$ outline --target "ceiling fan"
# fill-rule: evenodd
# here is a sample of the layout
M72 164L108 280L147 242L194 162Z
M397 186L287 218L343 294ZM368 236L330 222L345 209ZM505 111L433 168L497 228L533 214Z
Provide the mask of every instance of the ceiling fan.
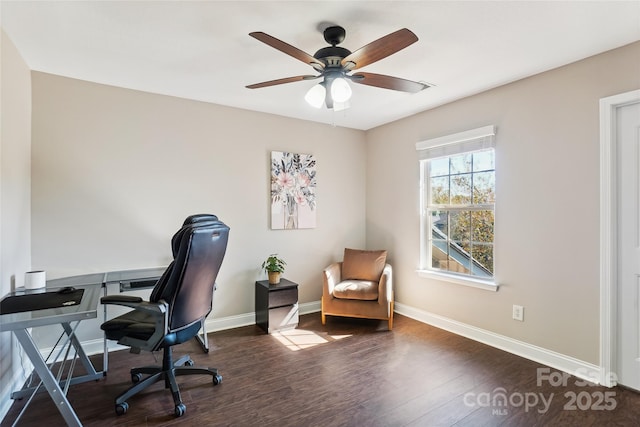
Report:
M262 42L311 66L320 74L316 75L303 75L284 78L253 84L245 87L253 89L320 78L324 79L308 91L305 97L308 103L319 109L324 103L328 108L336 110L343 109L348 106L347 102L351 95L351 89L346 80L365 85L412 93L418 92L429 87L426 83L412 81L396 77L366 72L352 72L358 69L387 57L401 50L418 41L417 35L405 28L401 29L378 39L353 52L337 45L343 42L346 32L344 28L339 26L328 26L323 33L325 41L331 45L320 49L312 56L301 50L263 32L253 32L248 35Z

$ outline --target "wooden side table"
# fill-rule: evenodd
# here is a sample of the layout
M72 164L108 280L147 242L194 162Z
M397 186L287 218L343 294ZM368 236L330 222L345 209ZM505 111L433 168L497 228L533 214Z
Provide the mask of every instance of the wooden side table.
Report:
M255 282L255 302L256 324L268 333L272 333L276 331L295 328L298 324L299 319L298 306L298 284L281 277L280 283L276 285L269 285L268 280L258 281Z

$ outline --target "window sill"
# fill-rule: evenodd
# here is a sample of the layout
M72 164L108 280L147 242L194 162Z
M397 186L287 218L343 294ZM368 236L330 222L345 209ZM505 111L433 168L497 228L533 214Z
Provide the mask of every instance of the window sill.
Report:
M439 280L466 286L472 287L489 291L497 292L499 287L497 283L490 281L465 277L428 270L417 270L419 277Z

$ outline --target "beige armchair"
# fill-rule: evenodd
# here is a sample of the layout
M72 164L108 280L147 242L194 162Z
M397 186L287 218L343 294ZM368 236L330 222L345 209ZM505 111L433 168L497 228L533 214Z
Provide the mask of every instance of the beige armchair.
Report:
M393 323L394 297L391 265L386 263L387 250L369 251L345 249L343 261L334 263L323 270L323 293L321 303L321 311L322 325L326 324L326 315L377 319L388 320L388 329L392 331Z

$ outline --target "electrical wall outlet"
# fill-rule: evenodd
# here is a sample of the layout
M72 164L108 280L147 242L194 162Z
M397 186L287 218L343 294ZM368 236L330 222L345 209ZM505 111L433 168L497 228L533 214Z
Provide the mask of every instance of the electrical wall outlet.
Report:
M519 321L524 321L524 307L519 305L513 305L512 318Z

